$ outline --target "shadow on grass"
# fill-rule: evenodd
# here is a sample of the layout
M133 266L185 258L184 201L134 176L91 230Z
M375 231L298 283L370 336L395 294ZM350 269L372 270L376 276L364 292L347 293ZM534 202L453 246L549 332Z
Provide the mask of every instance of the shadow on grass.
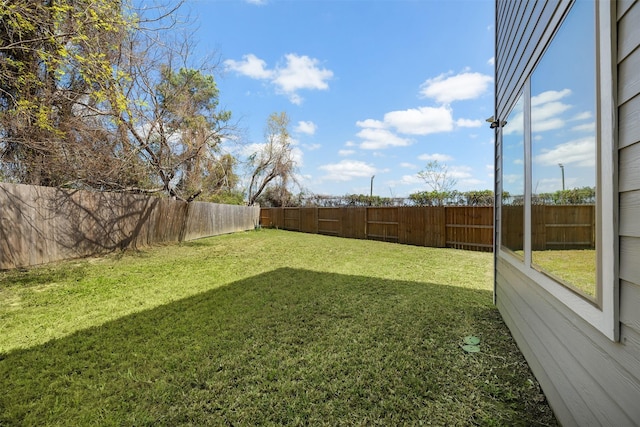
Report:
M491 292L431 284L393 281L290 269L280 269L96 327L31 349L14 351L0 356L0 425L87 425L150 425L363 424L415 424L422 420L438 425L518 425L555 424L552 414L491 300ZM481 338L481 353L469 354L461 350L463 336L472 334Z

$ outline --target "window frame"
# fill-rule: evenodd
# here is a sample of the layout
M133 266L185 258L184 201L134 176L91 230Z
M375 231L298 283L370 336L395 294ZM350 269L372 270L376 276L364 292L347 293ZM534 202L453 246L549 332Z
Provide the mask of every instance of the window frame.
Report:
M596 283L599 288L595 302L584 297L531 266L531 181L532 177L531 130L531 76L534 70L529 74L520 90L524 98L524 176L525 180L524 197L524 260L502 246L501 226L496 231L498 257L508 263L614 342L619 340L619 332L618 221L617 157L617 112L615 99L616 87L615 35L612 31L615 27L615 2L595 2L596 62L596 147L597 154L596 159ZM496 197L501 210L499 218L502 222L503 156L503 144L502 127L498 127L498 136L500 144L500 196ZM549 42L563 23L564 18L554 30ZM511 111L519 98L519 94L507 111Z

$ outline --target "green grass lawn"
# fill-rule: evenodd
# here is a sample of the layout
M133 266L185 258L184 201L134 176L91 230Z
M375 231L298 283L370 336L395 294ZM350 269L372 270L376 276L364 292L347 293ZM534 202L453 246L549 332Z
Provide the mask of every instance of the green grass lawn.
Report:
M492 254L417 247L271 230L214 237L184 244L60 263L24 271L0 272L0 425L420 425L557 425L536 381L492 303ZM468 334L480 338L480 353L467 353L461 348Z
M559 281L567 285L576 289L589 297L595 298L596 294L596 251L592 249L584 250L558 250L536 251L532 251L532 262L542 270L546 272Z

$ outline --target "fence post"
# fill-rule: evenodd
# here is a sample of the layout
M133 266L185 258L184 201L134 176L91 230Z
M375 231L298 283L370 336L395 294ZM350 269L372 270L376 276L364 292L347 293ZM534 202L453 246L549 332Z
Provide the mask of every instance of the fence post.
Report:
M367 206L365 206L364 225L364 230L365 240L368 240L368 219L369 211Z

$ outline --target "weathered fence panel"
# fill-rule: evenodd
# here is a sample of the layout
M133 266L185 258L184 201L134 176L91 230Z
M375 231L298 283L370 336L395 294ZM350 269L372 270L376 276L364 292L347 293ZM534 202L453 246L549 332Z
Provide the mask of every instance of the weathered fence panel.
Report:
M506 205L502 207L502 214L500 219L501 223L501 244L513 251L518 251L523 250L524 240L524 206L520 205Z
M399 214L400 208L396 207L389 208L383 207L366 208L367 239L395 242L399 242L399 227L400 219Z
M243 230L251 229L259 223L260 208L222 205L200 202L188 203L139 195L105 193L0 183L0 269L23 267L111 251L118 248L141 247L164 242L175 242Z
M453 206L445 208L446 216L446 246L451 248L482 251L493 251L493 207Z
M260 218L262 226L351 238L377 240L432 247L444 247L480 251L492 251L494 242L493 207L475 206L428 206L424 207L323 207L301 208L262 208ZM595 248L595 209L593 205L549 206L532 206L532 246L534 250L584 248ZM523 248L523 206L504 206L502 214L503 244L515 251Z
M318 218L317 216L318 212L317 208L300 208L300 227L299 231L308 233L317 234L318 232Z
M580 249L595 248L595 210L592 206L576 205L559 205L557 206L545 206L544 213L544 218L546 241L546 249Z
M326 208L318 209L318 234L323 234L330 235L341 236L342 227L341 224L341 208L335 207L337 208Z
M360 239L366 239L367 233L366 218L367 212L367 208L361 207L342 207L340 208L342 222L341 227L342 230L341 237Z

